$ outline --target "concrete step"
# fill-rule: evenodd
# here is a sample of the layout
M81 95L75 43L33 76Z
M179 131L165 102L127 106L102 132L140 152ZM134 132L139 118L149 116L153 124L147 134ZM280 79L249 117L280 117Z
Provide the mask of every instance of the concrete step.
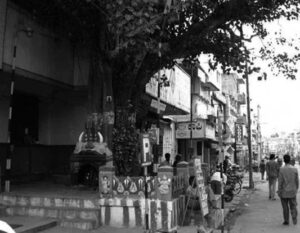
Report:
M46 207L56 207L77 208L81 208L96 209L99 207L99 203L97 203L97 200L93 199L76 198L68 197L69 198L63 197L39 197L22 195L6 194L1 194L0 197L0 205L4 205L9 206L14 205L25 206Z
M100 227L99 221L89 220L84 221L82 220L79 221L75 219L69 220L68 220L65 219L60 221L59 226L67 228L75 228L83 230L92 230L97 228Z
M77 208L55 208L39 207L25 206L27 207L21 206L8 206L6 209L6 215L11 216L22 216L41 217L46 218L67 219L89 220L101 221L100 220L101 213L100 210L79 209Z
M6 194L5 193L0 195L0 206L2 206L2 216L26 216L31 217L50 218L56 220L60 226L77 228L80 229L89 230L94 229L100 226L101 221L101 212L99 202L97 205L97 201L89 199L80 198L64 197L47 197L41 196L41 197L25 195L17 195L12 193Z
M57 225L57 221L55 220L48 220L35 225L21 227L16 229L16 233L34 233L49 229L50 228L55 227Z
M21 216L15 217L7 216L0 219L6 222L13 227L16 232L17 233L34 233L49 229L54 227L57 226L57 220L52 219L38 218L27 217Z

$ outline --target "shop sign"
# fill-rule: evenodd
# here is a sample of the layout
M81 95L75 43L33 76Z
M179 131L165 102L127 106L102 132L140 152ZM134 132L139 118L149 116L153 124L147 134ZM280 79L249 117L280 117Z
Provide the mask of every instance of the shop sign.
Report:
M169 82L170 86L161 86L160 91L160 99L166 103L174 106L187 112L190 112L190 92L191 88L190 83L190 77L187 73L177 66L176 65L171 69L165 69L164 71L160 71L160 75L164 74L167 78ZM158 73L156 73L150 80L146 85L145 92L153 97L157 98L158 94Z
M207 138L215 140L216 139L215 135L216 136L215 130L214 127L213 127L206 125L205 132L206 139Z
M199 198L201 206L201 210L203 215L204 216L208 214L208 203L207 201L208 197L204 184L204 179L203 172L201 166L201 160L199 159L195 159L194 162L195 176L197 184L197 188L199 192Z
M233 117L231 116L230 115L226 121L226 125L227 123L228 129L229 129L231 134L233 134L234 130L235 121Z
M204 138L205 136L205 125L204 121L196 121L198 122L189 123L191 122L185 123L178 123L177 125L176 134L176 138L179 139L185 139L190 138L191 130L192 132L192 137L195 138Z
M241 124L237 124L236 122L235 127L235 138L236 144L242 144L243 140L243 125Z
M165 111L166 107L166 105L160 102L160 104L158 104L158 101L154 99L152 99L151 103L151 107L156 108L154 109L158 109L158 105L161 112L162 110L162 112Z
M151 147L150 139L149 134L143 134L141 138L141 153L141 165L143 166L147 166L151 165L152 162Z

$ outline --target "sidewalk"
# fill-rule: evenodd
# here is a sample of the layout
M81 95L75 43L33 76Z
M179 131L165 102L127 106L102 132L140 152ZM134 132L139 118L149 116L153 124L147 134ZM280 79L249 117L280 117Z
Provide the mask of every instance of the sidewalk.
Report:
M255 192L250 196L249 201L244 207L241 215L237 218L235 223L229 231L224 232L237 233L260 233L264 232L281 233L283 232L292 233L300 232L300 227L299 222L296 226L291 223L287 226L282 225L283 221L282 210L280 199L276 196L277 200L273 201L268 199L268 181L258 183L255 187ZM300 199L300 195L298 193L297 200L299 204Z
M244 187L238 195L234 197L233 201L228 203L225 202L225 207L224 211L225 215L229 216L234 210L237 211L240 207L241 201L242 203L244 199L249 197L249 195L252 191L244 188L249 186L249 180L247 172L244 178L243 187ZM145 231L145 229L141 227L139 228L116 228L105 226L103 226L95 230L89 231L89 233L112 233L110 232L117 233L140 233ZM23 223L24 227L29 227L34 224L40 221L45 221L45 219L31 218L22 217L22 219L19 217L7 217L2 219L10 223L18 224ZM65 228L57 226L41 231L44 233L86 233L87 231L77 229L73 228ZM181 227L176 231L179 233L196 233L196 226L184 226L186 227ZM259 173L253 173L254 182L257 183L259 179ZM219 230L215 230L212 232L220 232ZM17 232L20 232L17 227Z

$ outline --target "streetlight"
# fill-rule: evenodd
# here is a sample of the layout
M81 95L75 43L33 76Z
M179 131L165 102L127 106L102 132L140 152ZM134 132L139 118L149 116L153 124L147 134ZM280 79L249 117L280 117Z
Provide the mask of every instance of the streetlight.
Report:
M245 75L246 83L247 101L247 111L248 125L247 129L248 135L248 144L249 162L249 188L252 189L254 188L253 176L252 165L252 153L251 136L252 136L251 131L251 121L250 98L249 85L248 68L248 64L246 61L246 66Z
M170 85L167 77L165 74L165 72L161 77L160 72L161 72L159 69L158 73L157 82L158 87L157 100L157 127L158 131L157 136L157 145L155 153L156 153L156 160L158 160L153 162L157 162L155 169L155 172L157 172L157 169L159 157L161 151L160 148L161 144L160 137L160 107L161 101L160 92L162 87L167 87Z
M14 35L13 52L12 64L11 81L9 99L9 104L8 125L8 129L7 142L9 147L6 155L6 159L5 180L5 192L10 192L10 179L11 159L14 152L14 146L12 140L11 142L12 123L13 103L14 92L15 86L15 76L16 60L17 50L18 36L20 32L25 32L28 37L31 37L33 34L33 29L29 27L25 27L27 28L18 29L15 33Z

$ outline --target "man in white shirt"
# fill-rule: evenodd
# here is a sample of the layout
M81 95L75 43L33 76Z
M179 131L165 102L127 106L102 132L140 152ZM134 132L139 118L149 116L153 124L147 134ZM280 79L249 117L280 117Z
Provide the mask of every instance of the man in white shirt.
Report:
M216 194L221 194L221 182L223 179L223 184L225 185L227 181L227 177L223 172L223 178L221 178L221 173L218 165L217 168L217 169L211 177L210 181L211 187L215 195Z

